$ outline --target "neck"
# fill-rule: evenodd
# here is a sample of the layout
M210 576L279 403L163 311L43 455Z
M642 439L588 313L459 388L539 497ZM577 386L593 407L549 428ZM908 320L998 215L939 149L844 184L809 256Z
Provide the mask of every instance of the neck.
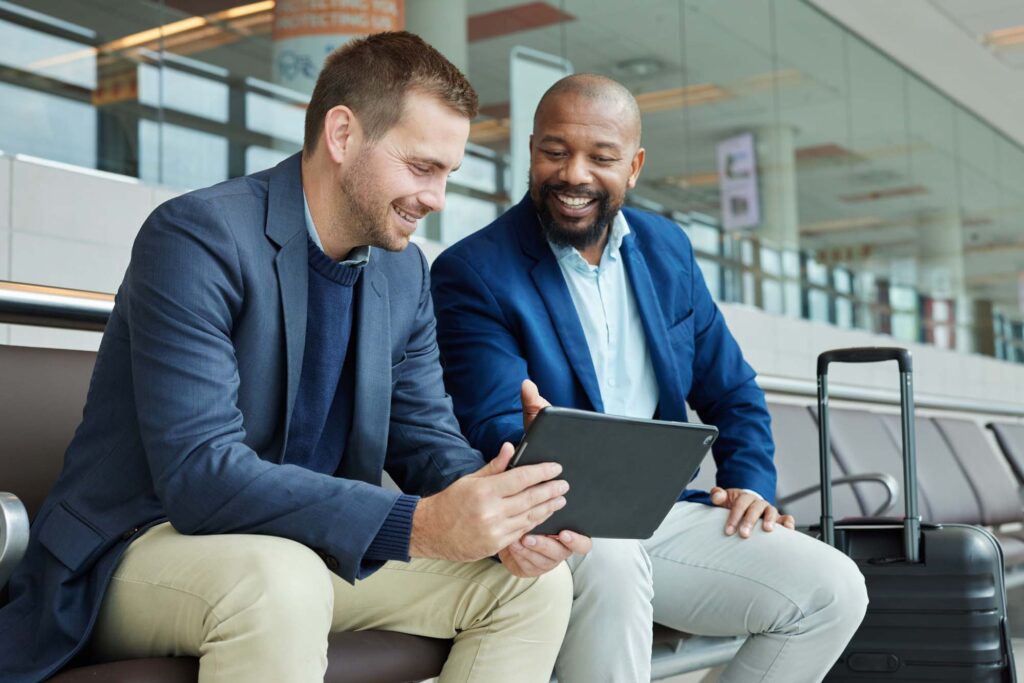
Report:
M339 261L360 244L358 238L347 231L351 227L342 219L341 198L336 180L338 169L319 147L310 157L302 159L302 186L315 229L319 237L325 253L333 260Z

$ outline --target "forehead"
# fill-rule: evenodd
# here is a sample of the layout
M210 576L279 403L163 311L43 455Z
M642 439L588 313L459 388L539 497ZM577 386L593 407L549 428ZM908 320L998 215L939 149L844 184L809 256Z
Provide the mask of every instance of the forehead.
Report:
M554 137L575 145L628 147L635 143L635 127L625 107L615 99L573 94L562 94L549 99L537 113L534 129L535 142L541 142L546 137Z
M454 111L434 97L414 91L406 95L401 119L384 135L384 140L396 147L404 154L428 157L453 168L461 162L470 129L470 119Z

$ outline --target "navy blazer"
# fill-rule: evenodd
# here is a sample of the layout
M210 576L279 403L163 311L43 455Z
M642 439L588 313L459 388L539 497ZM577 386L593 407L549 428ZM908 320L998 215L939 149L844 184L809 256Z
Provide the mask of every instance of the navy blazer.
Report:
M434 262L431 275L445 380L464 434L487 457L494 457L502 441L518 442L523 433L520 382L529 377L551 404L603 412L600 390L584 333L557 260L544 238L532 203L528 196L494 222L444 251ZM753 489L772 502L775 494L774 446L763 393L708 291L686 234L670 220L639 210L622 209L631 230L620 247L626 271L640 313L659 388L659 418L686 422L686 401L695 409L703 422L717 426L722 434L713 449L719 486ZM706 492L686 490L682 499L708 501Z
M141 228L98 353L82 422L66 454L63 471L34 522L29 550L11 583L11 601L0 613L0 682L41 681L69 660L84 644L99 609L107 583L128 543L146 528L168 519L181 534L256 533L290 538L319 552L330 569L351 583L382 564L362 558L399 494L380 487L382 468L408 493L430 494L484 463L461 435L442 382L426 261L416 246L397 254L375 249L357 286L353 337L357 363L352 427L339 469L333 477L281 463L302 366L306 323L308 252L298 154L270 170L177 197L157 208Z

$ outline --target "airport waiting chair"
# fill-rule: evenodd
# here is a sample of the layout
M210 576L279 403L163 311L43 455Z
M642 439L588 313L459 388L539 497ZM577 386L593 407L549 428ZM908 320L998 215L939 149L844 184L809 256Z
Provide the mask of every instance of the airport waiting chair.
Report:
M0 416L0 434L5 435L0 458L0 489L15 494L0 498L0 588L21 556L28 539L28 520L39 508L62 466L63 454L79 421L95 358L92 352L0 346L0 375L3 379L4 401ZM332 634L329 642L327 683L398 683L430 678L439 674L450 648L450 641L384 631L365 631ZM197 659L169 657L94 664L79 659L51 680L57 683L80 683L100 681L107 683L195 683L198 669Z
M952 417L936 417L931 419L957 459L964 474L977 495L980 508L980 524L992 527L1003 548L1004 561L1008 574L1008 583L1015 582L1011 577L1024 579L1024 532L1019 530L1007 532L1000 530L1000 526L1024 522L1024 513L1012 473L1002 455L995 450L980 425L972 420Z
M926 492L931 506L931 516L924 521L935 523L952 523L979 524L983 519L977 491L966 474L962 465L933 421L927 418L918 416L915 420L916 451L919 488ZM894 414L879 414L878 418L884 423L896 449L902 450L901 416Z
M997 422L992 422L988 426L993 432L1006 460L1013 470L1019 484L1024 484L1024 425L1015 423Z
M793 515L801 526L818 523L821 513L820 490L820 462L817 427L816 422L804 406L769 402L768 409L772 419L772 431L775 444L775 460L777 472L776 503L785 513ZM898 496L899 485L895 478L883 473L851 472L843 467L832 452L831 457L834 515L837 519L887 514ZM875 491L881 502L872 508L861 498L853 485L866 486L868 482L876 482Z
M834 407L830 410L830 427L831 445L836 458L846 472L883 472L895 476L901 484L901 493L897 495L891 510L892 515L901 516L904 508L902 492L902 460L900 451L877 414L858 409ZM868 508L876 509L884 502L877 487L870 488L863 484L856 484L858 494ZM924 519L929 520L933 517L928 495L923 485L918 490L919 511ZM808 411L817 419L815 407L808 407Z

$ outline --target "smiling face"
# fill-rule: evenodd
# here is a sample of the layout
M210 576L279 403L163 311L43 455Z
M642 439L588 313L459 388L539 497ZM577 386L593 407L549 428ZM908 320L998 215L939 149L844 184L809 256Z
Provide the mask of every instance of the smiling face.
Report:
M351 162L346 160L339 179L340 191L337 196L336 228L356 237L355 242L398 252L406 247L421 218L444 207L446 179L461 163L470 127L469 119L449 108L435 98L414 90L406 95L404 106L405 112L399 122L375 142L362 141Z
M614 99L574 92L565 92L545 97L537 112L531 139L530 196L538 212L546 237L556 244L572 246L581 251L603 242L613 219L624 203L626 190L634 188L644 160L644 150L639 147L638 123L623 105Z

